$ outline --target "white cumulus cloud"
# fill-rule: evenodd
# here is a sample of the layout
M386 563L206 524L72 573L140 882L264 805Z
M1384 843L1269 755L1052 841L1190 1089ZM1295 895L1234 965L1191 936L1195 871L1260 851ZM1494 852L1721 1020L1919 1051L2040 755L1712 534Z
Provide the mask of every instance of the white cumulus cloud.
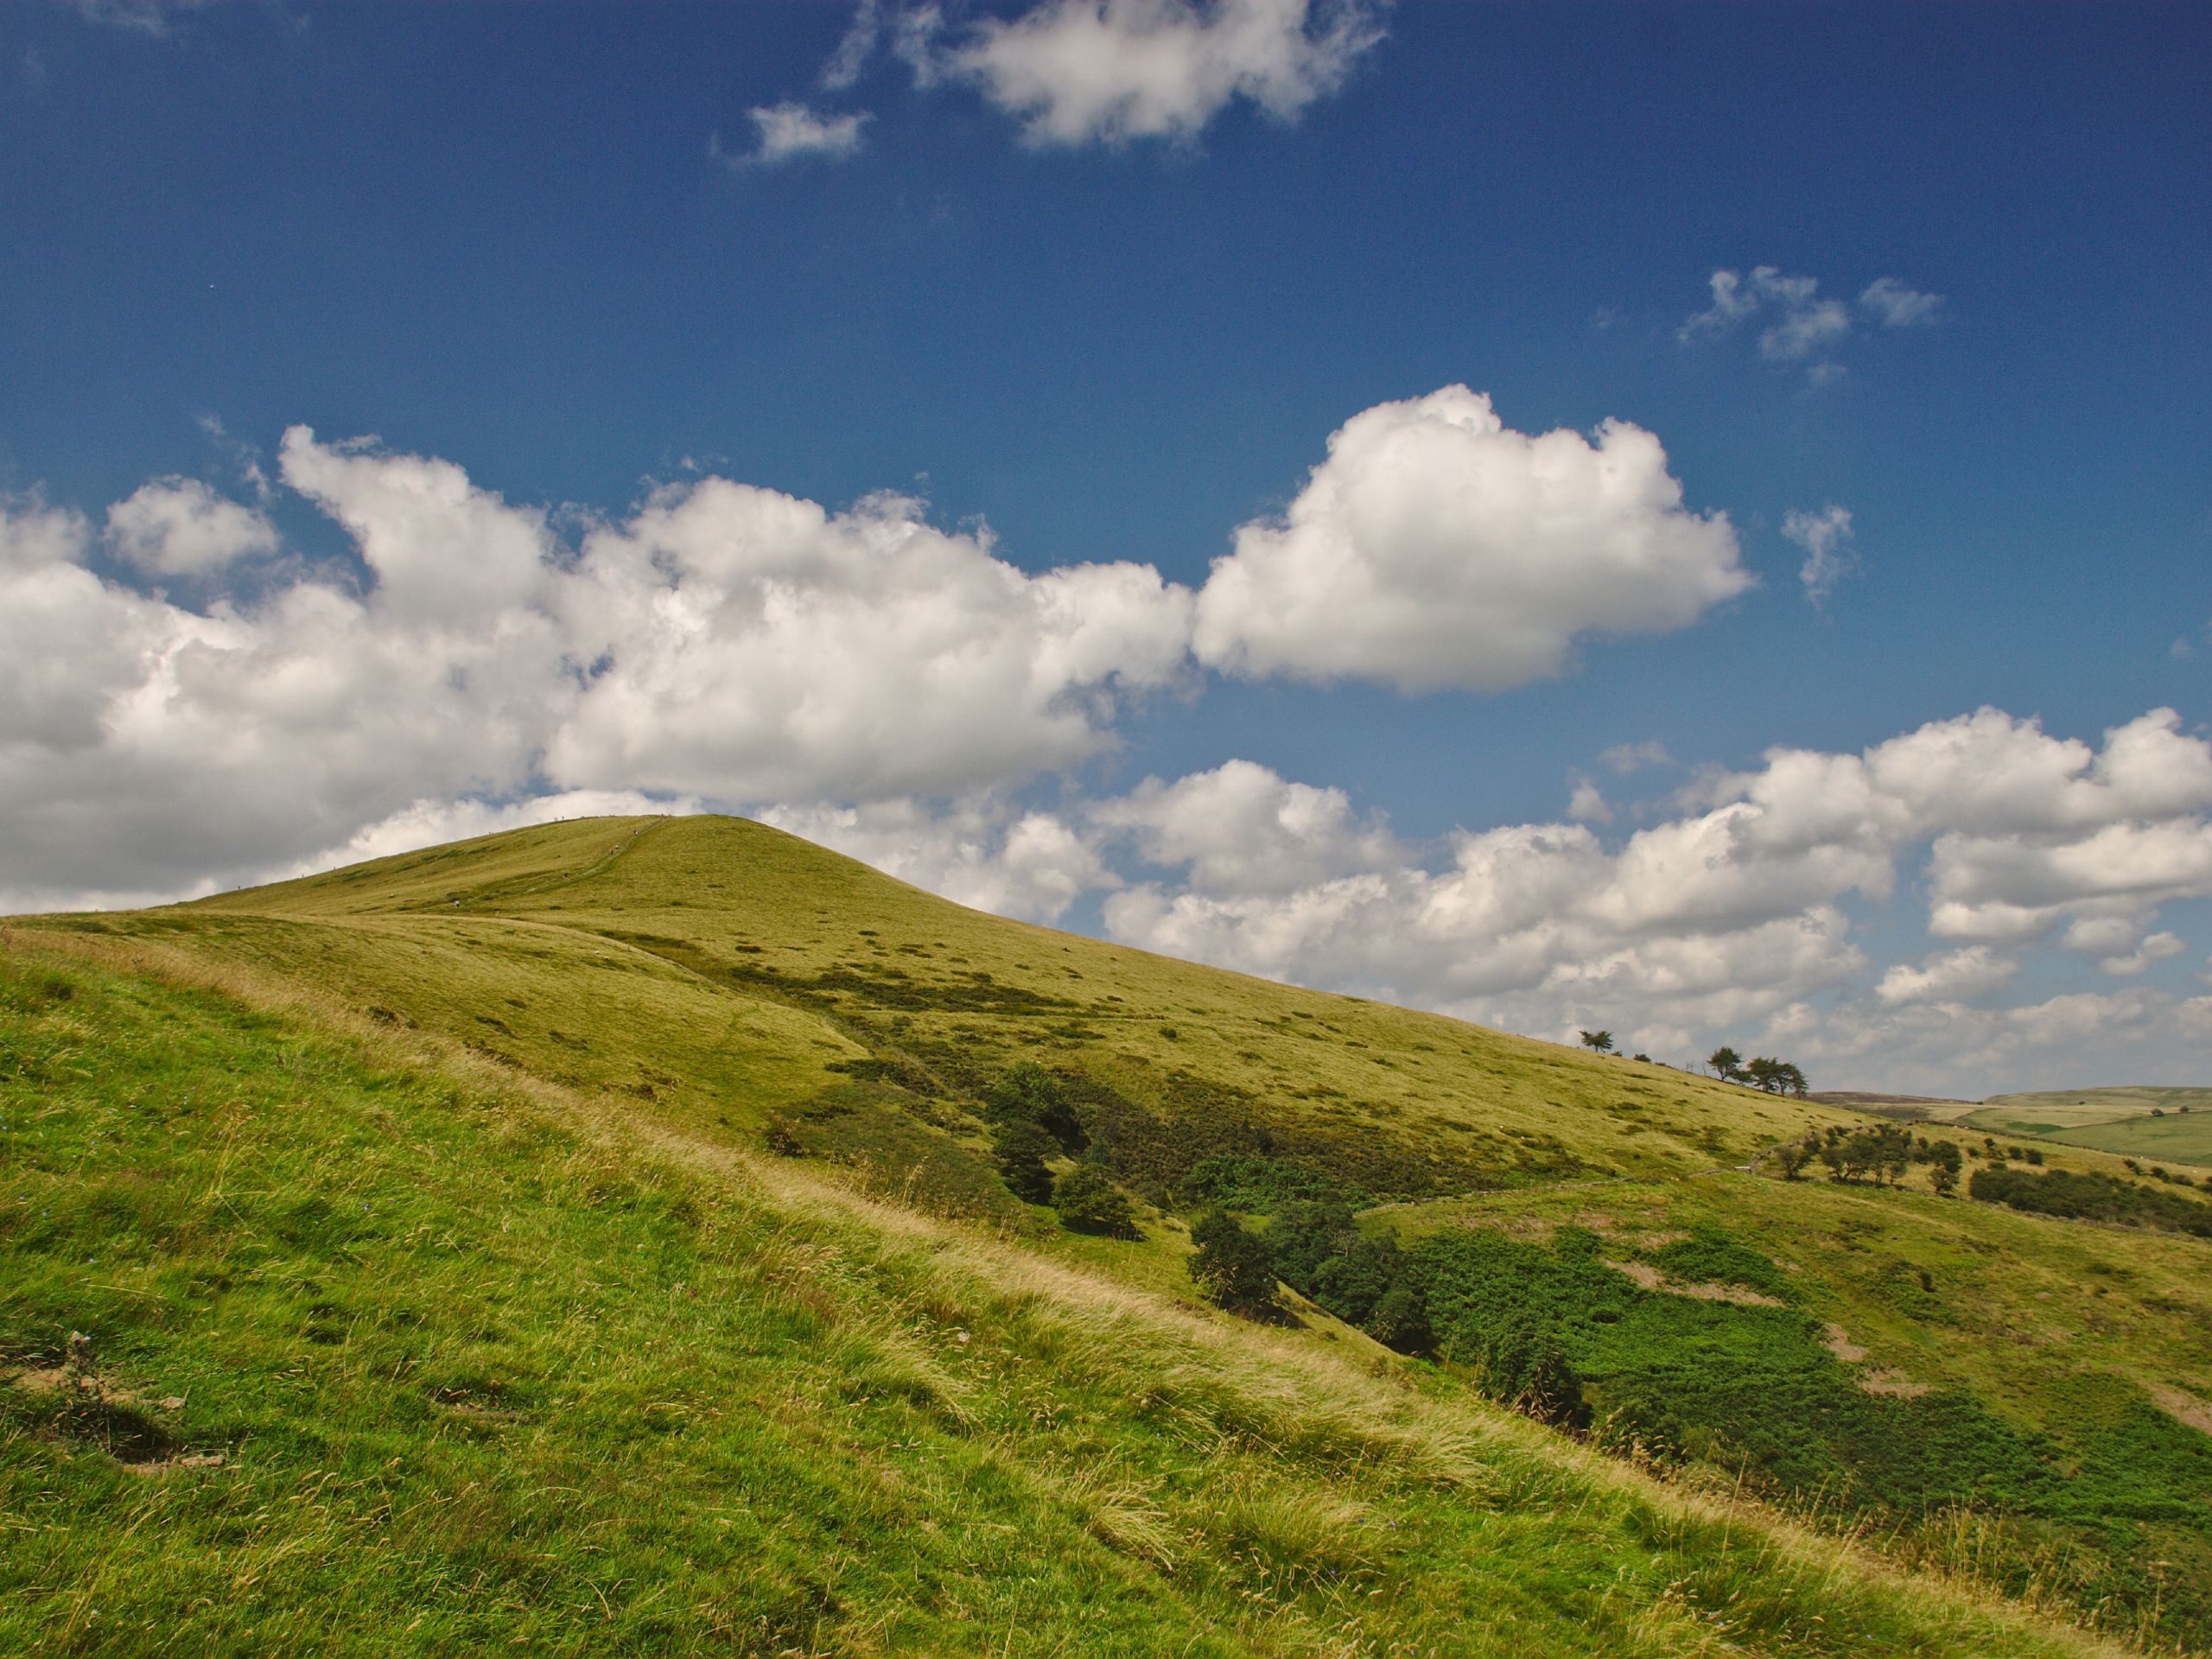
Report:
M1211 893L1285 892L1390 861L1401 855L1382 818L1357 815L1345 791L1286 781L1268 768L1238 759L1169 784L1149 778L1125 797L1095 806L1090 815L1093 823L1125 832L1143 860L1153 864L1188 866L1194 883Z
M512 816L530 798L584 790L734 804L961 792L1071 765L1110 744L1121 699L1186 677L1192 595L1145 565L1080 565L1029 575L996 557L987 536L936 531L914 501L877 496L845 512L713 477L664 490L565 546L541 509L505 502L451 463L292 429L281 446L281 479L346 527L366 570L300 566L248 601L219 594L196 610L94 573L92 527L83 515L23 498L0 504L0 899L9 908L181 892L288 870L301 860L404 836L473 801Z
M157 575L191 576L209 574L238 561L274 552L278 543L275 528L262 512L218 495L199 480L174 477L150 481L107 511L106 533L118 556L137 569Z
M1016 807L987 794L958 800L942 809L910 798L850 807L821 804L772 806L758 814L763 821L861 861L902 880L977 909L1037 922L1054 922L1084 893L1119 885L1101 858L1096 838L1053 813Z
M1336 91L1358 60L1382 38L1379 7L1364 0L1046 0L1014 17L982 19L952 42L914 51L910 28L908 57L922 59L925 77L958 79L976 86L990 103L1022 121L1025 137L1032 143L1067 146L1143 138L1192 139L1233 100L1244 99L1278 119L1292 120L1316 100Z
M1236 532L1231 553L1217 561L1198 601L1194 650L1209 664L1241 675L1382 680L1410 693L1450 687L1492 690L1560 672L1580 634L1659 632L1682 627L1752 584L1726 516L1689 512L1657 437L1630 423L1606 421L1592 440L1567 429L1533 436L1507 429L1485 396L1455 385L1420 398L1376 405L1332 434L1327 454L1281 519L1249 522Z
M1879 1001L1891 1005L1972 1000L2003 988L2018 971L2018 963L1980 944L1933 955L1916 966L1902 963L1889 968L1875 988Z
M2050 1035L2109 1015L2121 1030L2173 1035L2172 1067L2212 1061L2212 1000L2183 1003L2149 986L2120 997L2072 992L2026 1010L1976 1007L2008 990L2027 950L2050 938L2112 976L2137 976L2188 949L2177 932L2153 930L2161 904L2212 894L2211 747L2162 709L2107 732L2101 747L2049 735L2035 722L1989 709L1927 725L1855 754L1777 748L1755 772L1712 777L1681 795L1677 815L1611 841L1587 823L1512 824L1457 833L1439 849L1398 842L1336 791L1312 790L1245 763L1095 806L1090 820L1179 876L1133 882L1104 900L1109 933L1127 942L1276 978L1393 998L1546 1036L1601 1024L1628 1033L1634 1046L1684 1056L1723 1038L1845 1067L1838 1085L2005 1088L2065 1056ZM1930 938L1961 943L1876 970L1853 935L1849 906L1892 904L1903 867L1916 868ZM2131 1052L2117 1039L2080 1045L2076 1063ZM1190 826L1168 837L1169 804L1188 804ZM1960 1031L1955 1052L1942 1047L1946 1021Z

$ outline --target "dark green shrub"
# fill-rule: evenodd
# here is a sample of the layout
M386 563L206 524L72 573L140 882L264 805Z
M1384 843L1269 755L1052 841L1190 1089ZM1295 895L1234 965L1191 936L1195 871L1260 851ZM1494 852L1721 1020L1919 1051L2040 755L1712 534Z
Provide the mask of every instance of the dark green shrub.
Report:
M1196 1250L1188 1265L1192 1276L1211 1301L1230 1311L1253 1316L1268 1313L1277 1309L1276 1281L1271 1254L1265 1240L1247 1230L1230 1212L1214 1209L1198 1217L1191 1233Z
M1317 1274L1323 1262L1339 1254L1357 1234L1351 1210L1343 1203L1300 1199L1281 1204L1268 1224L1264 1235L1279 1278L1307 1296L1313 1295Z
M1046 1160L1059 1153L1059 1144L1041 1127L1027 1118L1012 1117L995 1124L993 1132L995 1165L1010 1191L1027 1203L1044 1204L1051 1198L1054 1183Z
M1060 1175L1051 1188L1051 1202L1065 1227L1075 1232L1127 1239L1141 1237L1128 1199L1094 1164L1079 1164Z
M1370 1236L1355 1232L1344 1241L1341 1251L1321 1262L1313 1275L1313 1299L1332 1313L1351 1324L1366 1325L1382 1299L1405 1279L1404 1260L1395 1238L1388 1235Z
M1510 1319L1482 1334L1471 1355L1478 1383L1491 1397L1538 1420L1575 1428L1587 1428L1592 1418L1584 1397L1584 1382L1559 1338L1529 1318Z
M2173 1192L2140 1185L2113 1177L2054 1170L2041 1174L2005 1165L1994 1165L1975 1172L1968 1183L1969 1197L2028 1212L2123 1223L2212 1238L2212 1206Z
M1179 1185L1179 1196L1187 1204L1223 1207L1258 1214L1270 1214L1293 1205L1332 1205L1346 1209L1363 1196L1355 1190L1313 1170L1257 1154L1228 1154L1207 1157L1192 1166Z
M1425 1300L1418 1288L1402 1279L1386 1291L1375 1305L1363 1327L1376 1340L1400 1353L1418 1354L1429 1352L1434 1344Z
M1031 1122L1052 1137L1059 1148L1072 1155L1080 1154L1088 1144L1088 1136L1061 1081L1033 1062L1022 1061L1009 1068L983 1096L984 1119L995 1128L1017 1121Z

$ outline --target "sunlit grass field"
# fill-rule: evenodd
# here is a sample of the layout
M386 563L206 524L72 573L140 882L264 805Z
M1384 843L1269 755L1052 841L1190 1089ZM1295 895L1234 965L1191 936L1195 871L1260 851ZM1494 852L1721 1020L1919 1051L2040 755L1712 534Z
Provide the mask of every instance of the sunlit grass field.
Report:
M1963 1124L2002 1134L2031 1134L2152 1162L2180 1162L2212 1167L2212 1090L2188 1088L2113 1087L1993 1096L1960 1120Z
M2202 1240L2018 1214L1927 1189L1772 1179L1762 1154L1859 1115L1353 1000L1302 991L980 915L758 824L696 818L560 823L163 911L10 923L0 963L0 1651L558 1650L869 1653L2079 1652L2088 1625L2160 1649L2212 1637L2198 1441L2212 1446L2212 1248ZM1306 1304L1272 1328L1207 1307L1191 1281L1184 1176L1223 1153L1320 1173L1408 1243L1502 1232L1543 1250L1595 1233L1634 1320L1694 1373L1764 1331L1821 1387L1874 1395L1898 1422L1981 1423L2061 1505L2013 1513L1981 1441L1916 1457L1966 1481L1910 1513L1826 1484L1779 1488L1707 1425L1656 1471L1502 1410L1465 1363L1402 1358ZM976 1101L1016 1060L1051 1067L1109 1126L1143 1238L1080 1237L998 1185ZM1656 1278L1643 1256L1702 1228L1770 1262L1786 1297L1718 1305ZM2181 1497L2137 1503L2082 1473L2133 1459ZM2050 1147L2050 1167L2119 1171L2117 1157ZM70 1332L92 1337L96 1387L67 1368Z

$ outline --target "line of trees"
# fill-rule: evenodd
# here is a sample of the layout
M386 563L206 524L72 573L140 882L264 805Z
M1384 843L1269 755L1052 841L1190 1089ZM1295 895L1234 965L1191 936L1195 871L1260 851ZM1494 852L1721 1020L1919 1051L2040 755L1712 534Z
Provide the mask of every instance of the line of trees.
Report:
M1941 1196L1949 1196L1957 1186L1963 1165L1961 1148L1951 1141L1932 1141L1894 1123L1850 1131L1838 1126L1777 1149L1774 1156L1786 1180L1794 1180L1809 1165L1816 1161L1827 1167L1832 1179L1847 1184L1870 1180L1893 1185L1912 1166L1929 1166L1932 1187Z
M1710 1055L1706 1064L1721 1080L1745 1084L1770 1093L1805 1096L1808 1087L1805 1075L1798 1065L1773 1056L1754 1057L1747 1062L1735 1048L1724 1045ZM1581 1046L1599 1054L1616 1052L1615 1039L1609 1029L1580 1029L1579 1037Z
M1808 1091L1807 1079L1799 1066L1775 1057L1755 1057L1747 1062L1733 1047L1724 1045L1709 1055L1707 1065L1723 1081L1744 1083L1770 1093L1804 1096Z

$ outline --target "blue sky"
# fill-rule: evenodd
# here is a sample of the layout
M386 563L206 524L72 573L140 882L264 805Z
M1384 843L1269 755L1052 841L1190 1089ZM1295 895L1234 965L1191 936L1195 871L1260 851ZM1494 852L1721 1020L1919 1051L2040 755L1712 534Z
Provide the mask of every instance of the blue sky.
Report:
M162 897L593 803L760 811L968 900L1285 977L1395 995L1551 1036L1602 1022L1675 1059L1724 1040L1799 1055L1819 1084L1983 1090L2104 1079L2201 1081L2212 1052L2206 713L2212 536L2212 11L2198 5L1333 5L1293 0L1027 0L999 5L343 5L104 0L0 11L0 455L17 621L0 620L0 896L22 906ZM1606 457L1679 499L1577 524L1524 494L1563 463L1562 500L1591 499ZM753 562L670 550L648 498ZM756 492L822 504L824 528L791 530ZM808 621L786 635L762 594L788 579ZM1120 565L1143 570L1143 592L1056 574ZM668 632L669 604L713 593L695 632ZM507 576L453 585L512 535ZM1595 436L1607 421L1637 429L1639 461ZM945 678L995 652L1008 681ZM1800 575L1824 535L1834 582Z

